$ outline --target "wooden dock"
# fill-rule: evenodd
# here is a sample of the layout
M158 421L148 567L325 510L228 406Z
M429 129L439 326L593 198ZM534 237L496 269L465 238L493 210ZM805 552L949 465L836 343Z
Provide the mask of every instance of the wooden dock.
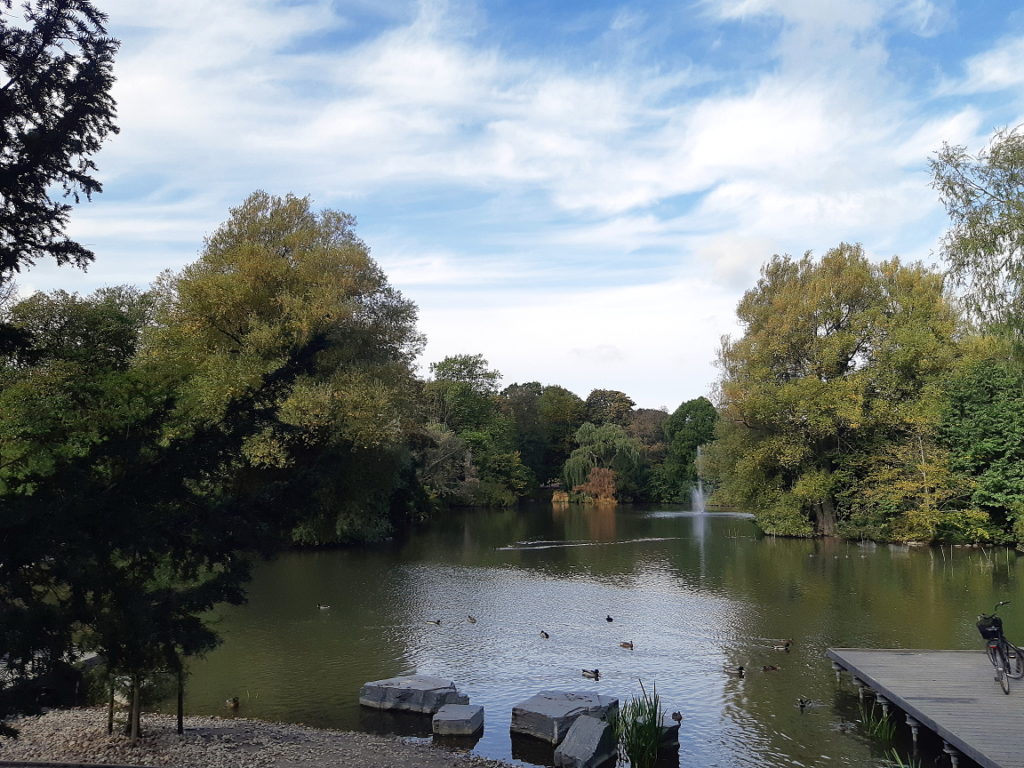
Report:
M1011 692L1006 696L994 678L994 671L983 650L966 651L845 649L828 649L827 656L862 682L925 727L934 732L949 745L985 768L1024 768L1024 680L1011 680Z

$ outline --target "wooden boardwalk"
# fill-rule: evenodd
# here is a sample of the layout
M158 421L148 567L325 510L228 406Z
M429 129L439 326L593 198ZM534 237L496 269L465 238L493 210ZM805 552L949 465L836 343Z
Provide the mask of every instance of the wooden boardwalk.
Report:
M1006 696L994 679L994 671L983 650L966 651L844 649L829 649L826 655L897 707L984 768L1024 768L1024 680L1011 680L1011 692Z

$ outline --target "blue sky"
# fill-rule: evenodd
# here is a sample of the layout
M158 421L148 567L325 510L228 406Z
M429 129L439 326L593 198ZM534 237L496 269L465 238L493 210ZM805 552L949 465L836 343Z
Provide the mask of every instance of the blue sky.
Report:
M482 353L509 383L535 380L565 386L584 397L593 388L621 389L644 407L675 406L713 390L715 351L723 334L737 334L734 307L772 253L820 253L842 241L861 242L873 257L937 262L935 251L947 221L928 180L927 159L946 141L978 150L996 128L1024 120L1024 14L1006 0L701 0L675 3L557 2L526 0L386 2L309 0L96 0L122 44L116 67L120 133L96 158L106 190L74 211L71 233L96 251L97 260L87 273L41 263L18 278L22 291L62 288L84 292L113 283L147 284L161 271L194 261L206 236L254 189L311 196L316 206L348 211L392 282L418 305L428 343L423 364L456 353Z

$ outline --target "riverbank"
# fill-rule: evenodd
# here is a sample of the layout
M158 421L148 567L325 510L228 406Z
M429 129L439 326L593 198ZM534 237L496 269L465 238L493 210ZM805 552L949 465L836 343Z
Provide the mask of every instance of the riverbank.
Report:
M53 710L42 715L8 721L20 731L18 739L0 739L0 761L26 760L71 763L96 763L183 768L363 768L370 766L385 768L508 768L508 764L436 747L429 742L361 733L331 730L237 718L185 717L185 733L180 737L175 731L176 719L172 715L148 714L142 717L143 736L134 747L126 736L106 734L106 710L99 707L65 710Z

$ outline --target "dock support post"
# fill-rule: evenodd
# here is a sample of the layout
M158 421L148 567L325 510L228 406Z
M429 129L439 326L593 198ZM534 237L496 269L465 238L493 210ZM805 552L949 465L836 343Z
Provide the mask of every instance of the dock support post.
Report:
M864 697L865 685L860 679L854 676L852 680L858 691L859 700L863 701Z
M943 752L949 755L952 768L958 768L960 753L956 748L944 741L943 742Z
M914 750L916 753L920 724L920 723L911 716L906 714L906 724L911 729L912 739Z
M837 683L841 683L841 672L844 671L843 667L835 661L831 661L831 667L835 674Z
M888 717L890 704L889 700L884 696L876 692L875 697L876 702L881 706L883 713L883 717Z

